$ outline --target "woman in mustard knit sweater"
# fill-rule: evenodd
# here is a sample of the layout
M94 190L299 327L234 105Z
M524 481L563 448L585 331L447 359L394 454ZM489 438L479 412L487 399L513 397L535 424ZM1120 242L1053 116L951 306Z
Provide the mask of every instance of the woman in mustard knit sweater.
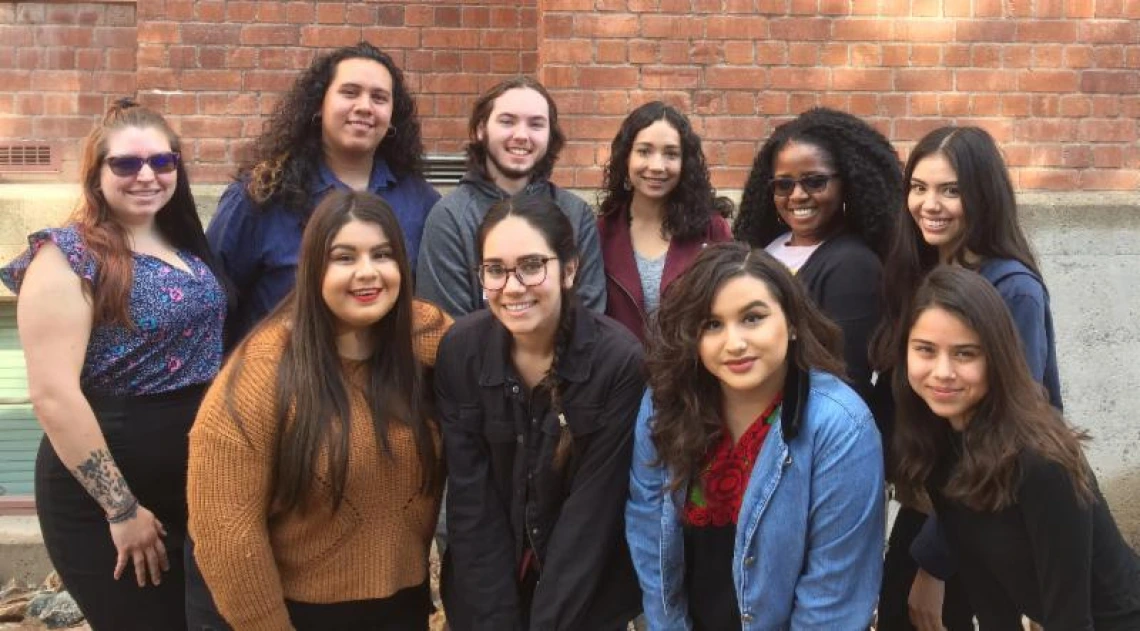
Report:
M440 500L442 477L438 427L431 417L428 371L450 319L434 306L413 300L404 240L393 212L383 200L369 193L334 192L317 207L303 235L295 290L237 349L206 396L190 438L189 503L193 558L201 572L189 571L187 608L190 629L344 629L425 630L432 606L428 586L428 553Z

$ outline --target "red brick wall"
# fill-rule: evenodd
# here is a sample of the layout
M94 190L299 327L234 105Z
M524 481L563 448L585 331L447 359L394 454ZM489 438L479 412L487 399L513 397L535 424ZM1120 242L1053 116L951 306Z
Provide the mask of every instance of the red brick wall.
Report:
M66 178L75 172L81 151L81 141L115 97L134 94L136 89L135 32L135 3L83 2L0 2L0 140L45 140L55 142Z
M562 178L579 186L597 186L610 140L624 115L642 101L661 97L688 112L702 134L716 185L727 188L741 187L758 145L778 122L816 104L840 108L869 119L896 143L903 155L926 131L949 122L982 125L999 139L1021 190L1137 189L1140 183L1140 0L549 0L543 2L540 74L570 118Z
M319 50L367 40L388 52L406 73L417 98L428 151L458 151L466 134L466 115L473 97L506 76L536 72L537 14L533 1L507 0L463 3L417 2L248 1L200 0L148 0L139 3L138 86L143 99L162 108L190 142L196 181L224 181L232 172L243 142L259 134L265 114Z
M1135 190L1140 183L1140 0L445 0L351 2L279 0L147 0L139 3L136 48L134 2L0 2L0 41L16 43L0 49L0 139L53 136L65 141L65 172L81 138L111 95L137 90L143 100L161 107L185 136L196 182L225 181L245 141L258 133L276 98L318 50L366 39L389 51L405 70L418 97L428 151L456 151L461 147L471 100L485 87L512 73L536 73L556 94L570 138L556 177L566 185L596 186L614 132L626 112L648 99L665 98L688 112L702 133L718 187L740 188L757 147L775 124L812 105L836 106L867 118L892 138L904 154L925 131L948 122L983 125L1000 140L1021 190Z

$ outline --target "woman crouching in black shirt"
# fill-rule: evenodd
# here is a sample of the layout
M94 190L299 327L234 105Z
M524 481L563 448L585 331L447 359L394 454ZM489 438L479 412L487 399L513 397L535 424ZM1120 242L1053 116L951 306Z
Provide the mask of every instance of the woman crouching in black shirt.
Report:
M1012 319L999 294L985 278L962 268L945 266L934 269L919 289L897 360L906 370L896 372L893 385L897 406L895 449L898 460L897 484L929 493L982 629L1020 629L1022 614L1048 629L1140 629L1140 562L1121 537L1079 444L1088 436L1067 424L1029 373Z

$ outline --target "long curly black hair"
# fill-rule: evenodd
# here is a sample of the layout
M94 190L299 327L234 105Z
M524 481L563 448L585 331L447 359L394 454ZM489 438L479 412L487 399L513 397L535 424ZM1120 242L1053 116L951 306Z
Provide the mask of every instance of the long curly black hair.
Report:
M769 186L778 152L789 142L801 142L817 146L827 154L843 185L844 213L836 217L846 224L838 229L857 233L881 259L886 255L892 227L899 217L904 202L901 166L897 154L887 138L859 118L844 112L826 108L814 108L803 113L795 119L778 127L756 156L743 193L739 213L733 227L734 237L757 247L764 247L787 229L780 222Z
M665 234L673 238L684 239L698 238L707 232L712 213L730 214L731 202L725 198L717 198L711 182L700 139L685 116L675 108L660 101L652 101L637 108L626 117L612 143L610 158L605 168L599 210L600 214L605 215L629 207L634 193L629 186L629 160L634 140L640 131L662 119L676 130L680 136L682 164L679 182L668 198L662 227Z
M251 158L239 167L238 178L248 180L247 189L251 198L261 207L278 203L293 211L306 213L310 210L312 179L322 155L322 127L318 114L339 62L356 58L373 60L384 66L391 73L393 84L393 109L389 132L376 150L376 155L385 161L395 175L420 174L423 146L415 99L408 88L404 75L389 55L364 41L354 46L344 47L315 58L308 69L301 74L288 92L277 104L263 131L254 144Z

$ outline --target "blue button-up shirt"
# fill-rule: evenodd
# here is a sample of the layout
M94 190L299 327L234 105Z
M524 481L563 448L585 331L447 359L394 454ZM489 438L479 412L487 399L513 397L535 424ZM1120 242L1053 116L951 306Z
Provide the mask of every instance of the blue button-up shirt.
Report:
M294 285L301 238L309 214L325 194L335 188L348 189L322 161L313 183L313 194L309 208L301 214L276 204L261 208L249 197L244 180L232 183L222 195L216 213L207 230L208 242L238 291L238 304L230 329L231 344L241 339L285 297ZM376 158L367 189L382 197L392 208L403 230L410 262L416 261L427 214L440 196L430 184L417 175L395 176L384 160Z

